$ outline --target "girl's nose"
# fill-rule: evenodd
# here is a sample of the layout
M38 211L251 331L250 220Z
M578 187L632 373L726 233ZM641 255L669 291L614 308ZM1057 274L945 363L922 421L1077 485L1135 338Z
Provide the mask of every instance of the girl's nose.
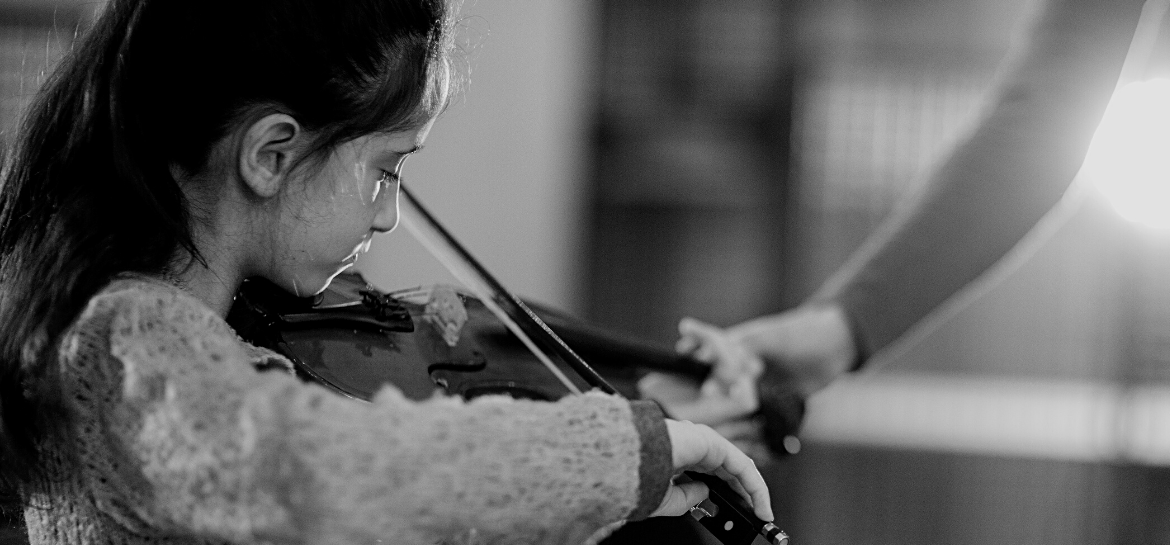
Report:
M392 231L397 226L399 218L398 197L398 184L394 183L383 189L387 194L381 195L377 200L379 208L373 222L372 229L377 232L383 233Z

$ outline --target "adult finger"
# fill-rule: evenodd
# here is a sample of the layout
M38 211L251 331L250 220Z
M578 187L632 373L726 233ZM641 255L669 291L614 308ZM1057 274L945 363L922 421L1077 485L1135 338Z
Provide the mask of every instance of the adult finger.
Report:
M686 352L699 361L712 364L721 364L720 357L722 353L722 333L719 328L696 319L687 317L679 321L679 332L682 339L690 339L684 346L690 348Z
M727 330L692 319L686 319L680 322L680 332L688 338L695 339L698 345L692 352L695 358L715 365L709 381L716 381L725 388L743 376L757 377L763 372L763 359L738 338L729 334Z
M658 400L669 415L673 418L708 425L718 425L728 421L741 419L754 413L758 407L758 400L747 399L743 396L734 397L724 392L713 395L701 395L696 398L688 399L680 398L669 398L665 395L655 394L654 399Z
M674 375L655 372L650 372L637 381L636 385L641 398L657 400L665 408L678 404L691 403L699 399L700 395L697 384L692 380Z
M690 355L700 346L700 339L692 335L682 327L682 321L680 321L679 332L679 337L675 344L675 351L680 354ZM682 320L687 320L687 317Z

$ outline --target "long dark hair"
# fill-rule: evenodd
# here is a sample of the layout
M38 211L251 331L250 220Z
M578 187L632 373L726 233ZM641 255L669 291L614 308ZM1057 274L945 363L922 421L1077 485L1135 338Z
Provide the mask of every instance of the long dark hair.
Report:
M0 429L0 477L18 481L35 476L38 469L35 444L59 426L65 415L55 374L56 340L96 292L119 272L163 273L177 254L201 260L191 236L187 203L171 172L174 167L197 173L206 166L214 144L247 122L276 111L294 116L313 136L317 156L359 135L415 127L442 108L444 82L450 77L451 11L446 0L111 0L98 19L42 87L27 113L0 177Z

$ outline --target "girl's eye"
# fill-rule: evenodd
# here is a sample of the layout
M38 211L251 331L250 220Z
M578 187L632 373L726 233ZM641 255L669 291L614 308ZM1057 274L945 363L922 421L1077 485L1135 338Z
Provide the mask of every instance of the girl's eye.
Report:
M401 181L400 175L396 172L382 170L382 174L378 181L379 186L387 190L394 190Z
M382 170L381 175L378 180L374 195L374 200L380 196L390 193L396 194L400 180L400 175L393 171Z
M400 175L395 172L385 170L381 170L382 174L378 181L381 185L382 184L396 183L400 181Z

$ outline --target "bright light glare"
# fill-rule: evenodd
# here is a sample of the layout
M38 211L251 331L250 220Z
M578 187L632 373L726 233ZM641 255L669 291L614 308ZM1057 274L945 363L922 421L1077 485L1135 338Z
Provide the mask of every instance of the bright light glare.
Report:
M1124 85L1113 97L1091 144L1082 173L1102 191L1120 214L1129 220L1160 228L1170 229L1170 79L1161 78Z

